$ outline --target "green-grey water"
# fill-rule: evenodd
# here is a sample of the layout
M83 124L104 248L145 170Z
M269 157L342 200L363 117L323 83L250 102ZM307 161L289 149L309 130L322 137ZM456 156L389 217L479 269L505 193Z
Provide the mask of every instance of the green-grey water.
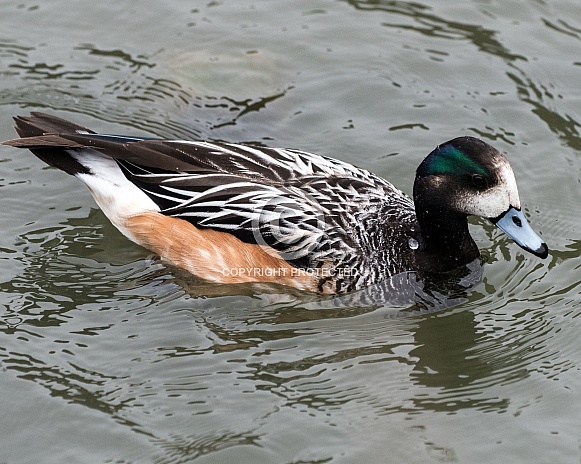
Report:
M480 281L435 311L416 303L345 302L338 306L279 288L217 288L197 282L127 240L113 228L78 181L44 165L28 152L4 147L0 151L0 194L3 220L0 242L0 463L471 463L578 463L581 459L580 269L581 133L581 7L575 1L300 1L262 0L214 1L36 2L0 1L0 139L14 138L11 116L32 111L48 111L103 132L246 142L303 149L351 162L382 175L410 194L416 165L439 143L464 133L482 138L506 153L516 173L520 196L532 226L550 246L550 257L543 261L524 252L490 224L472 220L471 231L487 261Z

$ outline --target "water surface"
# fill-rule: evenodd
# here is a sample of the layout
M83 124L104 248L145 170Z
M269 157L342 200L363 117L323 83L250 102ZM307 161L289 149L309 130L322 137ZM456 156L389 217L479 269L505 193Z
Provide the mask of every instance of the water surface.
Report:
M461 290L432 289L417 301L386 303L374 298L345 300L339 304L273 287L222 288L197 282L128 241L108 223L80 182L45 166L29 153L4 147L0 153L0 189L4 217L0 245L0 412L0 463L142 463L273 463L580 462L581 364L577 338L581 325L580 266L581 139L580 135L581 9L574 1L439 2L368 1L106 2L83 3L60 0L41 3L3 1L0 34L0 138L14 138L10 117L36 110L50 112L105 132L249 142L304 149L357 164L387 178L410 194L416 165L439 143L462 134L481 137L507 154L516 173L521 198L531 223L552 249L545 262L526 254L492 225L475 220L470 228L486 260L481 276Z

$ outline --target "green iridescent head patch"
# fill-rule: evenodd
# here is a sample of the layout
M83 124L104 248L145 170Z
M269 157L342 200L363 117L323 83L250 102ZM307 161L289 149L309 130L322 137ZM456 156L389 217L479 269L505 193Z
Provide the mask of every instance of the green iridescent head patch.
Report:
M426 159L427 164L426 168L426 172L431 175L444 174L451 174L465 172L479 174L485 176L488 174L483 167L464 153L463 151L450 145L445 145L433 151L431 156Z

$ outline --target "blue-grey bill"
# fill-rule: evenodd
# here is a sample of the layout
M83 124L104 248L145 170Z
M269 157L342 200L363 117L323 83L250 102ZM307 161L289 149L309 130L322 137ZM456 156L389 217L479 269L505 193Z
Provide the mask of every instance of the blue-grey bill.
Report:
M548 256L548 248L546 244L534 231L530 226L522 211L512 207L502 215L492 220L492 222L516 242L519 246L537 256L544 259Z

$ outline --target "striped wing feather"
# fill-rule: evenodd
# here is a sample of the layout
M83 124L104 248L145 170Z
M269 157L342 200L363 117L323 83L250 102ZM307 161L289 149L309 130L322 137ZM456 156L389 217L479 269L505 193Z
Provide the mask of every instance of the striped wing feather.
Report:
M353 254L360 248L358 228L360 215L376 213L393 194L408 199L389 183L366 171L358 169L346 163L299 151L215 143L147 140L125 143L124 147L132 156L118 156L118 161L127 177L149 195L165 214L184 219L199 227L226 231L246 242L269 246L294 265L305 268L340 262L345 254ZM158 152L166 156L174 155L181 165L179 170L169 172L167 163L160 169Z

